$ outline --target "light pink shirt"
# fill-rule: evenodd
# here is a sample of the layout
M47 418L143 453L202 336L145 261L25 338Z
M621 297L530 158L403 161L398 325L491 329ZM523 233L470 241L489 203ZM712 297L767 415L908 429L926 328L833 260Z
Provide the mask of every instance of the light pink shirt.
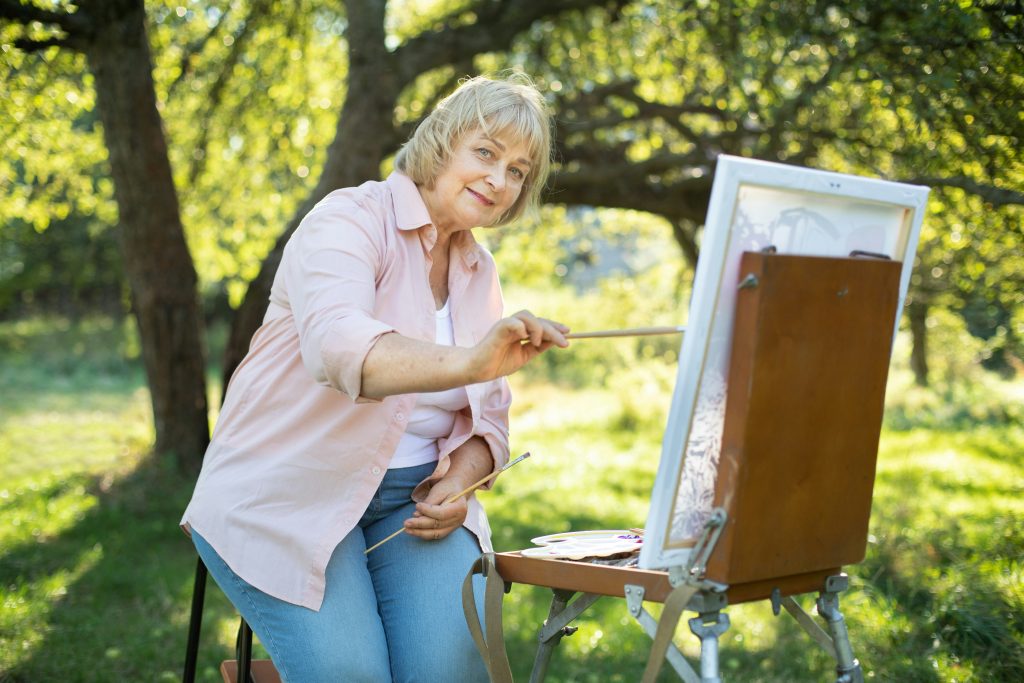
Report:
M197 530L240 577L262 591L286 601L318 610L323 600L326 565L336 545L356 526L382 479L415 405L417 394L395 395L376 402L359 395L363 360L381 335L393 331L414 339L435 340L435 304L428 280L435 230L414 182L397 171L384 180L329 193L304 219L287 244L271 291L269 308L244 360L234 373L193 496L181 522ZM449 272L449 294L456 346L475 345L502 315L503 302L493 259L467 230L452 236ZM420 500L450 466L449 454L473 435L480 435L489 445L496 469L508 461L508 408L512 397L504 379L466 386L470 406L457 414L451 435L439 440L440 457L433 475L417 488L413 497ZM480 503L471 495L465 526L477 536L484 551L491 551L489 524Z

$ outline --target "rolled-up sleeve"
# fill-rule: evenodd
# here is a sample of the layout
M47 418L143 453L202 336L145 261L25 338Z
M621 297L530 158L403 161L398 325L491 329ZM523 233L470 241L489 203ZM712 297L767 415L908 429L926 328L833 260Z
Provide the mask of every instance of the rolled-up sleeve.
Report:
M344 197L330 196L306 216L287 245L282 261L284 292L296 322L303 364L317 382L343 392L356 401L368 401L361 394L362 365L369 351L382 335L394 331L394 327L373 318L378 274L385 267L385 232L382 219Z

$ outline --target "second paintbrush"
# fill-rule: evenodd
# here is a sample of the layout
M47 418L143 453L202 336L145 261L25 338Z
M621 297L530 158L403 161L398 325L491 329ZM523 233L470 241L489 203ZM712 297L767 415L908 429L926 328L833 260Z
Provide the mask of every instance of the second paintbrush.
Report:
M502 468L491 473L465 489L447 498L443 504L448 504L473 491L497 476L499 474L507 470L516 464L529 457L531 453L527 452L509 462ZM375 549L404 532L405 528L403 527L364 551L364 554L368 554Z

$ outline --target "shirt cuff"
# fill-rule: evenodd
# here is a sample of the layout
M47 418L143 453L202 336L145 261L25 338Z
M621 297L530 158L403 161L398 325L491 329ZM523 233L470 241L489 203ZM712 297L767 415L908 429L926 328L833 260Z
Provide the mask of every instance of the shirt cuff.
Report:
M357 403L380 401L361 396L362 369L366 356L382 335L396 331L394 327L366 316L347 316L332 323L322 347L322 361L328 384L344 393Z

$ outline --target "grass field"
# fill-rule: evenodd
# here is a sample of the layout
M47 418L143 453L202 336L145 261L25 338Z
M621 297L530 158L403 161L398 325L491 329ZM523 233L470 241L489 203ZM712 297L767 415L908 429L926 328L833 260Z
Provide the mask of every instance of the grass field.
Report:
M100 320L71 326L56 320L0 324L0 682L180 680L195 556L176 524L193 485L167 464L146 456L152 434L147 393L131 341L121 324ZM871 681L1024 681L1024 428L1011 404L1021 399L1021 385L994 382L977 391L915 393L898 373L893 378L889 426L883 433L867 559L849 570L853 587L842 603L856 651ZM557 385L535 375L517 378L512 450L530 450L535 457L507 475L485 499L499 551L524 547L534 535L572 529L643 526L673 375L666 364L652 357L586 388ZM727 681L830 681L832 664L786 616L775 618L766 604L731 607L732 626L722 640L722 673ZM647 640L619 600L599 603L559 647L548 678L552 681L634 681L642 670ZM527 678L536 630L546 614L548 598L542 590L516 586L505 601L505 631L517 678ZM208 591L199 680L217 682L216 664L231 653L238 619L217 589ZM676 639L688 654L696 654L695 640L682 625Z

